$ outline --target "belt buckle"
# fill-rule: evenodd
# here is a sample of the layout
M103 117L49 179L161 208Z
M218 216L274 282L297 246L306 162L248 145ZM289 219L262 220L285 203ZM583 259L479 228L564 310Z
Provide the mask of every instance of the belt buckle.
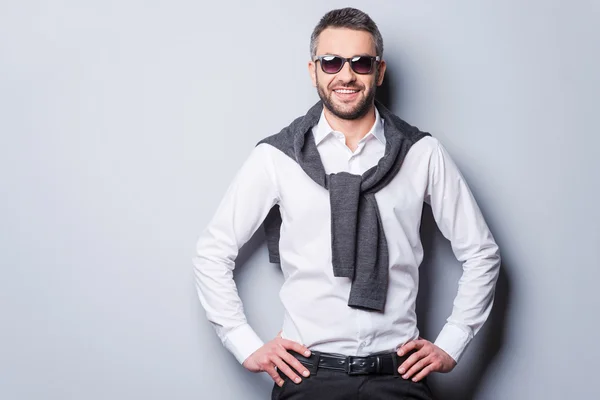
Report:
M364 367L366 366L367 362L364 357L348 356L346 360L346 373L349 375L364 375L369 374L365 369ZM357 359L363 359L362 363L359 366L363 369L353 370L353 364L355 359L359 358Z

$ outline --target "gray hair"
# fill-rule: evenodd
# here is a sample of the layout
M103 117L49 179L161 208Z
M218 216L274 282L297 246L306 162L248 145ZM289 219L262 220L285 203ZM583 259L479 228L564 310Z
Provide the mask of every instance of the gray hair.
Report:
M349 7L330 11L323 16L315 28L311 36L310 47L311 59L315 59L319 35L327 28L331 27L338 28L346 28L365 31L369 32L372 36L376 49L376 55L382 57L383 55L383 39L376 24L367 14L360 10Z

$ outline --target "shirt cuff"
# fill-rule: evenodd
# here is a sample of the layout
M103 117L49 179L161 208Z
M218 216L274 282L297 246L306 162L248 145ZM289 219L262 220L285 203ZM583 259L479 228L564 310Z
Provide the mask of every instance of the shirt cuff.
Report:
M241 364L254 352L264 345L264 343L247 323L236 328L227 335L224 342L225 347L233 354L240 364Z
M457 362L458 362L464 351L472 338L471 335L455 325L447 323L438 336L434 344L446 352Z

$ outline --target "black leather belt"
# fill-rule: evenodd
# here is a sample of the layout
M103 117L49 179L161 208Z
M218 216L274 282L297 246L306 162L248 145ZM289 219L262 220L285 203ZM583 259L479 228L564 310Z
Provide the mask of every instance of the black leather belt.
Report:
M350 375L383 374L398 375L397 371L400 365L407 359L410 354L400 357L395 352L391 352L366 356L350 356L312 351L310 357L305 357L298 353L291 351L289 352L296 358L313 374L320 368L342 371Z

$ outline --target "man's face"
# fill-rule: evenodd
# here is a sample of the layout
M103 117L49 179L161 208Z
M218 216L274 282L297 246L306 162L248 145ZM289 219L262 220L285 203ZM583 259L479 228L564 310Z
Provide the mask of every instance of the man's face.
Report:
M309 70L313 84L317 89L319 96L328 110L338 118L351 120L362 117L369 111L374 99L376 88L382 84L386 66L384 60L374 64L372 74L357 74L351 68L347 61L337 74L327 74L321 69L320 62L310 61ZM335 55L347 58L361 55L376 56L376 49L370 33L368 32L343 28L327 28L319 35L316 55Z

